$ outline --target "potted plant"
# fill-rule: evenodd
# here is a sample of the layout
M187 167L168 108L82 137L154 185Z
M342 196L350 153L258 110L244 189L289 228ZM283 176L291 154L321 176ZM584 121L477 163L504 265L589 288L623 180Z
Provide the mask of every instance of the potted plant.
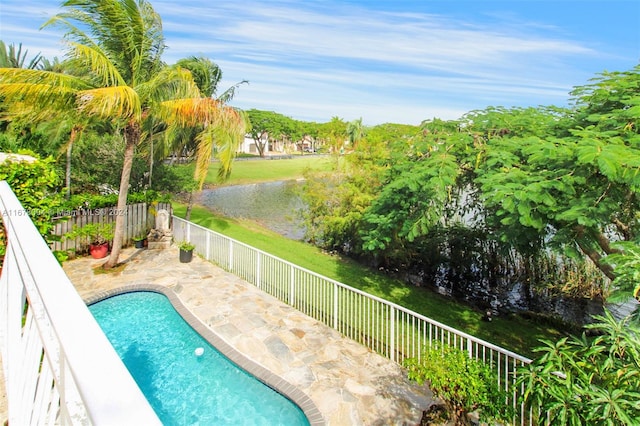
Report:
M132 238L135 244L135 248L140 249L144 248L146 245L147 238L146 234L142 233Z
M91 223L80 227L76 227L70 232L66 234L66 238L85 238L88 240L89 248L89 252L93 258L98 259L106 257L109 248L109 244L114 235L114 227L113 223Z
M191 262L195 245L187 241L183 241L178 244L180 251L180 253L179 258L181 263L187 263Z

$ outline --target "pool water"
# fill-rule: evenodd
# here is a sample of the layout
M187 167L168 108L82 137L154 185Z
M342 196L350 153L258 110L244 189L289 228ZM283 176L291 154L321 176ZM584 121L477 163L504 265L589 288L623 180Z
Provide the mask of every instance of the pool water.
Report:
M92 313L164 425L309 425L308 421L300 408L291 401L235 365L214 348L187 323L176 311L166 296L152 292L132 292L115 296L93 304L89 308ZM195 355L198 348L205 349L201 356Z

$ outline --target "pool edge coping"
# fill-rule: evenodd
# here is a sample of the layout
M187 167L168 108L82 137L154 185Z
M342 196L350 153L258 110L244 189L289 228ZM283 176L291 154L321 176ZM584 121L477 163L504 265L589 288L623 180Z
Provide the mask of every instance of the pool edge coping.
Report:
M85 298L84 302L88 305L122 294L140 291L148 291L162 294L167 297L174 308L183 319L199 334L233 363L255 377L261 382L294 402L303 412L309 422L310 426L319 426L327 424L321 412L311 398L305 393L280 376L274 373L251 359L232 346L205 324L184 304L175 291L165 286L153 284L128 285L100 292Z

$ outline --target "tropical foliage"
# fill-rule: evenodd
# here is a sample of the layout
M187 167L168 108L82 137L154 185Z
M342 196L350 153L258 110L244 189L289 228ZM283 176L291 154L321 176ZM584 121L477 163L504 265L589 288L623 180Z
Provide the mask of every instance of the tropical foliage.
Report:
M549 425L561 424L566 425L631 425L640 423L640 342L638 338L640 328L627 320L616 321L607 311L604 316L596 316L597 322L587 326L592 335L583 333L581 337L568 337L555 342L544 341L544 346L535 350L542 355L529 365L520 369L516 385L524 387L523 399L526 406L541 414L538 418L542 424Z
M48 238L49 232L54 226L52 219L59 207L61 202L55 191L59 182L59 177L54 168L52 158L39 159L33 152L21 151L20 155L28 155L34 161L15 158L9 158L0 163L0 181L6 181L13 191L25 210L24 212L7 212L7 214L28 214L42 235Z
M366 260L377 267L393 270L409 270L427 283L442 283L458 295L468 294L469 282L484 289L521 284L526 295L570 288L573 295L598 299L606 298L613 289L610 282L617 277L612 264L603 260L605 256L623 252L615 241L637 242L640 229L640 130L640 66L629 71L597 75L590 84L573 90L573 108L491 108L471 112L457 121L426 120L419 131L395 133L382 148L369 131L347 158L346 176L320 176L308 185L306 197L310 207L305 214L309 239L331 250L339 250Z
M405 360L409 378L421 384L427 384L437 398L441 398L456 425L465 425L470 424L469 413L477 410L482 420L511 420L513 413L509 406L505 404L506 396L504 392L500 390L495 379L495 375L487 364L479 360L470 357L465 351L437 342L425 348L420 359L412 358Z
M40 159L32 152L23 151L20 155L28 155L33 160L24 160L25 157L19 158L8 158L0 163L0 181L7 181L25 210L21 212L0 212L4 215L28 215L34 223L41 234L46 240L51 240L50 232L53 227L52 219L60 204L60 199L55 193L59 178L52 164L53 158ZM0 267L2 264L6 248L6 238L4 229L0 220Z
M136 147L149 136L147 122L158 119L174 127L203 126L198 136L199 167L196 171L203 181L206 172L201 166L208 166L213 146L217 144L232 152L244 135L244 119L239 112L211 98L203 98L190 72L178 66L170 67L163 63L161 57L165 47L160 17L147 1L132 2L127 0L92 0L84 2L69 0L62 3L63 11L47 22L45 26L55 25L64 28L69 57L76 72L67 74L47 71L0 68L0 94L21 113L26 109L48 116L52 111L77 111L83 115L96 117L111 123L115 128L120 129L125 145L119 190L118 208L124 208L129 188L130 175ZM112 268L118 261L124 233L124 217L117 217L112 253L105 266Z

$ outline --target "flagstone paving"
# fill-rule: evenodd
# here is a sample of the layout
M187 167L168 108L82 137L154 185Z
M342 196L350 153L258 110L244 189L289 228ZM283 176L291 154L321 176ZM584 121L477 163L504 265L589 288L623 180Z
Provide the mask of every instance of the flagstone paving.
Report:
M184 305L183 316L193 315L200 324L198 331L220 349L230 347L232 352L241 353L239 363L248 362L250 372L267 381L279 381L277 388L289 390L308 416L312 424L345 425L414 425L419 423L422 414L433 402L430 391L409 381L401 367L358 343L342 336L335 330L290 307L239 278L196 256L191 263L178 263L178 249L173 247L165 250L125 249L120 256L125 266L113 273L94 273L104 260L81 258L65 262L64 269L85 301L94 301L123 287L159 286Z

